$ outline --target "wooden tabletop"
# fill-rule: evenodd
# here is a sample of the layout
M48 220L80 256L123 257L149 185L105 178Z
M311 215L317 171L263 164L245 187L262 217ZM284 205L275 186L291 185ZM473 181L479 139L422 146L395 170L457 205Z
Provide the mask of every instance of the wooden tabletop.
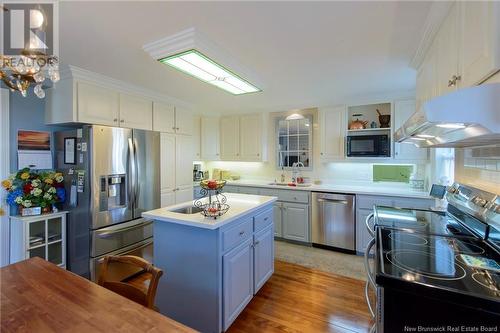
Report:
M0 269L0 331L4 333L9 332L155 332L195 332L195 331L171 319L108 290L79 276L60 268L53 264L39 258L32 258Z

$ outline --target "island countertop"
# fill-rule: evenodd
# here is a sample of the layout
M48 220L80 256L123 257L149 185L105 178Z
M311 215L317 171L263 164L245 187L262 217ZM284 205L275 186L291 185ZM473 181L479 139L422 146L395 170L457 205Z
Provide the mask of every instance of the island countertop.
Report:
M228 212L216 219L204 217L201 213L186 214L174 211L184 208L189 207L193 205L193 201L190 201L172 206L149 211L142 213L142 217L159 221L187 225L207 229L217 229L238 219L239 217L257 210L276 201L277 197L229 193L224 193L227 199L227 203L230 207ZM204 200L209 200L205 198Z

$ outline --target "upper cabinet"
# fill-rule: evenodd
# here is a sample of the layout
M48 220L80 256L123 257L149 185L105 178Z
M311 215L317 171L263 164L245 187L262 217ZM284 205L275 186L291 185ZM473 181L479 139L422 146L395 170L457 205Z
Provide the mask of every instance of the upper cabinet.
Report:
M201 128L201 155L202 159L207 160L219 160L220 158L219 121L219 117L202 117L200 126Z
M345 145L344 141L346 130L346 106L336 106L338 107L324 108L319 109L320 140L320 157L322 161L326 161L343 159L345 155L344 150Z
M119 116L119 106L120 98L119 93L108 89L102 88L83 82L79 82L75 84L76 93L74 94L68 89L64 89L71 93L66 96L69 105L76 105L76 112L65 114L64 105L56 105L51 103L65 98L65 96L52 96L58 91L53 88L49 91L49 110L53 110L52 114L55 121L48 121L51 123L58 123L57 118L62 118L63 122L71 122L75 120L79 122L112 126L118 126ZM71 97L75 95L78 96L75 104ZM74 86L70 85L71 89ZM74 109L70 108L68 111ZM67 119L69 121L63 121Z
M418 108L424 102L434 97L448 93L457 89L468 87L481 83L500 70L500 38L497 37L500 30L500 3L492 1L460 1L452 4L425 56L417 71L416 96Z
M153 102L153 130L165 133L192 135L193 133L193 116L191 112L185 109L164 103L160 102Z
M120 94L120 127L135 128L135 129L152 130L152 102L149 100L141 97L124 94Z
M394 152L394 158L401 160L417 160L426 161L428 158L428 148L419 148L412 144L400 143L395 143ZM407 119L416 111L416 106L414 100L406 100L402 101L396 101L394 104L394 126L396 129L402 126Z
M193 140L192 138L193 144L193 159L197 161L201 159L201 117L197 116L194 116L193 119Z
M237 161L265 161L267 158L267 124L264 114L258 113L238 116L224 116L220 118L220 156L222 160Z

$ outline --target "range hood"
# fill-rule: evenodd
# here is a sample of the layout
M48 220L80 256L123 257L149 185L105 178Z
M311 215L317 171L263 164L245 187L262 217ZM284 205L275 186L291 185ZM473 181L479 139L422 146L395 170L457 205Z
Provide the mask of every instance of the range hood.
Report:
M492 83L459 90L433 99L425 103L395 133L395 140L400 143L411 143L421 148L432 147L475 147L500 144L500 83Z

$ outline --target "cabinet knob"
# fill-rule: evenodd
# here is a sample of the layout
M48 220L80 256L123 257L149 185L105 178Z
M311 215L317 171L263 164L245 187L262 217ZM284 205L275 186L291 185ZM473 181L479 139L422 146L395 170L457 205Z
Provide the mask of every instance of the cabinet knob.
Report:
M116 122L119 120L116 118L114 118L113 121Z
M259 152L258 154L257 152L257 156L260 156Z
M174 126L171 128L174 130L177 128Z
M120 123L124 123L124 119L122 119L121 118Z
M261 242L257 240L256 240L254 244L255 245L257 245Z
M322 151L320 154L320 155L324 155Z
M245 231L240 231L239 234L240 236L244 235Z
M176 127L177 132L180 128L178 127Z

